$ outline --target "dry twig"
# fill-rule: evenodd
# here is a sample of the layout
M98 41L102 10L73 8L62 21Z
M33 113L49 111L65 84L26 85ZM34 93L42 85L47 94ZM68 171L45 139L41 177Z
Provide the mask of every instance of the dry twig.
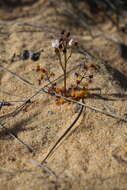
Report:
M91 109L95 111L103 114L111 117L119 120L125 122L127 122L127 119L122 117L123 116L119 116L113 113L105 111L102 110L93 106L88 105L81 102L79 102L70 98L65 97L61 95L54 93L54 96L59 97L61 97L70 102L76 103L85 107Z
M23 78L20 76L19 76L15 73L1 65L0 64L0 69L4 70L8 72L14 76L18 80L35 89L37 89L37 91L33 94L21 105L13 111L9 113L5 114L1 116L0 117L1 121L3 121L3 120L8 118L13 117L19 113L26 105L26 104L31 103L31 99L35 97L35 96L41 92L41 93L43 92L44 94L44 92L49 94L48 91L44 90L44 88L49 86L51 84L49 83L42 88L39 88L31 83L27 80ZM71 69L72 70L67 71L67 75L68 74L74 70L82 65L82 63L79 64ZM64 76L65 75L60 75L59 77L52 81L53 82L57 81L58 80Z
M58 176L56 175L54 171L50 169L47 165L43 164L41 164L41 163L34 160L31 160L31 164L32 163L35 165L40 167L48 173L53 176L57 179Z
M56 142L48 153L42 161L41 163L43 164L48 158L52 153L57 146L62 140L69 132L78 120L81 115L81 114L83 110L83 106L84 107L82 104L80 111L75 119L71 124L68 128L67 126L67 129L65 131Z
M31 83L25 79L19 76L15 73L9 70L2 66L0 66L0 70L1 68L7 71L13 75L18 79L28 85L32 87L33 88L37 89L37 91L31 96L25 101L27 102L25 102L15 110L12 112L2 116L0 116L0 119L5 119L9 117L14 116L22 110L26 104L31 102L31 99L37 95L37 94L42 93L46 93L51 95L52 96L61 97L70 102L76 103L84 106L88 108L101 113L106 115L117 119L121 121L127 122L127 119L112 113L104 111L100 109L93 106L88 105L77 101L70 98L68 98L64 96L60 95L56 93L51 93L44 89L46 87L50 84L49 83L42 88L39 88ZM59 80L57 79L63 77L63 76L62 74L61 76L54 80L53 82L57 80ZM80 63L81 64L77 66L79 66L82 64Z
M26 148L28 148L26 149L30 152L33 152L34 151L32 147L25 143L19 138L14 135L13 133L9 132L8 133L8 129L2 125L0 123L0 127L1 129L5 129L7 133L9 136L14 138L15 139Z

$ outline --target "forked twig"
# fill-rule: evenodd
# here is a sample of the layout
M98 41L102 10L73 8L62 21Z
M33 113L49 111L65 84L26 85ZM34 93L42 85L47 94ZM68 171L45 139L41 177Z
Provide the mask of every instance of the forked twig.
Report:
M4 119L8 117L10 117L16 114L20 111L21 111L24 106L28 103L30 103L31 99L37 95L37 94L42 93L46 93L52 96L61 97L70 102L76 103L84 106L88 108L101 113L106 115L117 119L122 121L127 122L127 119L112 113L104 111L100 109L93 106L88 105L77 101L70 98L68 98L59 94L55 93L51 93L44 89L46 87L50 84L49 83L42 88L39 88L31 83L25 79L24 79L21 77L20 77L16 74L7 69L7 70L6 71L7 71L13 75L16 76L17 79L19 79L26 84L32 87L33 88L37 89L37 91L31 96L25 101L27 102L25 102L15 110L12 112L2 116L0 116L0 119ZM61 76L54 80L53 82L59 79L60 78L64 76L62 74ZM4 71L5 69L7 68L5 68L2 66L0 66L0 68L4 68ZM81 64L77 66L79 66L82 64L80 63Z
M27 100L0 100L0 109L4 106L11 106L13 102L14 103L25 102Z
M43 88L39 88L31 83L27 80L23 78L20 76L19 76L15 73L1 65L0 64L0 69L4 70L8 72L13 75L17 79L29 86L35 89L37 89L37 91L33 94L21 105L13 111L9 113L5 114L1 116L0 117L1 121L2 121L7 118L13 117L19 113L26 105L27 103L31 103L31 99L41 92L41 93L43 92L44 94L44 92L49 94L48 91L44 90L44 88L49 86L50 84L51 83L46 84ZM74 67L68 71L67 70L67 74L68 74L72 71L81 66L84 61L81 61L83 62L79 64ZM57 78L52 81L53 82L54 82L62 78L64 76L63 74L61 75Z
M84 106L82 104L80 111L75 119L71 124L59 138L48 153L42 161L41 164L43 164L48 158L52 153L57 146L62 140L69 132L78 120L81 115L81 114L83 110Z
M49 94L53 96L60 97L62 97L68 101L82 105L83 105L88 108L101 113L114 118L118 119L122 121L127 122L127 119L124 118L120 116L118 116L115 114L110 113L102 110L93 106L87 105L83 103L71 99L63 96L56 93L49 93L47 90L43 89L49 85L49 83L42 88L39 88L27 80L19 76L15 73L11 71L8 69L7 69L1 65L0 64L0 69L2 69L10 73L14 76L19 80L30 86L35 89L37 89L37 91L31 96L27 99L25 103L24 103L11 113L6 114L5 116L1 116L0 119L2 118L6 118L12 116L16 112L22 110L22 109L26 104L26 103L30 102L30 100L38 94L40 93L44 93L44 92ZM81 63L73 68L69 71L68 72L68 73L80 66L81 66L82 63L84 63L85 58ZM84 53L91 57L93 57L89 52L85 51L86 52L82 52ZM60 76L56 79L51 82L54 82L64 76L62 75Z
M9 136L14 138L15 139L26 148L28 148L26 149L30 152L33 152L34 151L32 147L25 143L18 137L17 137L12 133L7 131L8 129L2 125L0 123L0 128L4 129L8 132L7 133Z
M4 106L10 106L11 104L11 103L7 101L1 100L0 103L0 109Z
M28 100L27 100L21 105L13 111L9 113L5 114L1 116L0 117L1 120L0 121L2 121L7 118L16 116L27 104L27 103L31 103L30 99Z

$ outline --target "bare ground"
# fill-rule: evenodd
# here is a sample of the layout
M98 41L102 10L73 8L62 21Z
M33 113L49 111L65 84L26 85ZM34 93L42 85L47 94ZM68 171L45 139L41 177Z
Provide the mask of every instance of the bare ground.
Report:
M46 94L42 93L33 98L31 103L25 111L20 112L17 116L5 119L3 122L5 127L29 145L33 147L35 153L29 153L25 147L18 143L16 139L10 138L7 134L5 130L0 130L0 190L7 190L13 189L20 190L43 190L52 189L69 190L73 189L86 190L123 190L127 189L127 132L126 123L94 111L87 108L83 113L80 119L76 124L74 128L65 140L57 148L47 161L47 165L57 176L57 178L53 175L36 165L33 161L41 162L46 154L50 149L59 137L71 123L78 114L74 112L76 105L67 103L59 106L55 103L54 98ZM112 111L118 115L122 115L127 112L126 103L127 73L126 60L120 56L120 49L118 44L106 39L104 36L100 37L92 38L82 23L77 23L76 19L69 18L64 15L69 8L66 7L64 1L60 1L60 4L55 8L53 1L45 1L41 0L34 4L28 5L8 10L0 10L1 20L16 22L12 24L4 24L0 25L1 30L0 37L0 51L1 59L9 60L14 53L18 53L25 49L37 50L43 47L44 51L39 62L25 61L17 61L13 63L0 63L11 70L29 81L38 87L37 79L36 66L38 63L44 67L50 67L58 76L62 73L58 66L51 45L51 40L64 28L71 31L73 35L79 42L83 48L87 49L97 57L101 57L116 69L111 73L109 68L95 75L94 83L90 86L94 88L98 87L102 89L101 94L109 94L104 96L113 99L113 101L104 100L101 98L91 97L85 99L86 104L95 106L103 110ZM18 100L25 99L35 92L35 89L17 80L9 72L1 71L0 76L1 91L0 96L0 100ZM109 21L92 27L92 31L95 36L98 32L99 27L110 37L114 37L120 41L126 43L127 37L123 34L119 34L115 26ZM2 107L0 111L0 115L12 112L20 103L16 103L11 106ZM81 61L84 55L74 52L70 68ZM19 21L37 24L43 26L43 28L21 25L17 23ZM10 93L13 97L5 93L5 91Z

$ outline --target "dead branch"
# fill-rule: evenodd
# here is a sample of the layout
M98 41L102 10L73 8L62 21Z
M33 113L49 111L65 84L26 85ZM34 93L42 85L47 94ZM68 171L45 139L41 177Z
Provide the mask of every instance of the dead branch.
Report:
M60 141L61 142L64 137L65 139L65 137L69 132L78 120L80 117L83 110L83 106L84 107L82 104L80 111L77 116L69 127L67 127L67 129L65 131L56 142L48 153L42 161L41 164L43 164L48 158L52 153L57 146L59 143L60 145Z
M21 111L24 106L28 103L30 103L30 100L38 94L41 93L46 93L52 96L61 97L70 102L76 103L84 106L88 108L101 113L114 118L124 122L127 122L127 119L123 118L122 116L118 116L118 115L108 112L102 110L93 106L88 105L77 101L70 98L65 97L56 93L49 93L47 90L43 89L50 84L45 85L43 88L39 88L31 83L25 79L19 76L13 72L0 65L0 69L1 68L5 70L13 75L18 79L28 85L32 87L33 88L37 89L39 91L37 91L25 101L22 105L12 112L2 116L0 116L0 119L4 119L8 117L14 116L15 115L20 111ZM55 78L54 82L56 80ZM61 75L60 77L62 77Z
M41 163L34 160L31 160L31 163L35 165L40 167L48 173L53 176L57 179L58 177L52 169L51 171L51 167L50 169L47 165L44 164L41 164Z
M8 129L2 125L0 123L0 127L1 129L5 129L7 133L9 136L14 138L15 139L26 148L28 148L26 149L30 152L34 152L33 148L29 145L23 142L20 138L16 137L13 133L9 132L8 133Z

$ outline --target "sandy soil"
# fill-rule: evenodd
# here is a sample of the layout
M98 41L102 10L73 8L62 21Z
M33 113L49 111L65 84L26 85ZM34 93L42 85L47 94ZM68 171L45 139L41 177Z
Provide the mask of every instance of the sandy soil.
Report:
M2 122L6 128L17 136L34 149L34 153L31 153L15 139L9 137L5 131L1 128L0 135L0 190L29 190L27 189L36 190L72 190L123 190L127 189L127 132L126 123L117 121L118 120L89 109L84 110L82 115L67 138L56 148L54 152L47 161L47 165L57 176L57 178L53 175L36 165L33 161L41 162L49 150L66 129L72 122L78 113L75 113L76 105L67 103L59 106L55 103L54 98L43 93L36 96L32 99L33 103L28 106L26 111L22 111L14 117L7 118ZM87 49L96 56L102 58L119 71L123 78L119 81L120 77L111 74L106 71L96 73L91 88L101 88L101 94L114 94L117 96L111 96L105 95L105 97L114 99L110 101L94 97L84 99L86 104L95 106L103 110L113 111L118 115L122 115L127 112L126 103L126 82L127 72L126 61L120 55L120 50L118 44L104 38L104 36L100 37L92 38L82 23L79 23L74 19L65 16L66 10L71 10L69 3L66 4L61 0L56 8L53 1L40 0L33 4L6 10L0 9L1 20L16 22L15 23L0 25L0 53L1 59L9 60L14 53L18 53L25 49L37 50L43 48L44 50L39 61L37 62L19 60L12 63L8 62L6 63L0 62L2 65L26 79L38 87L38 76L35 70L38 63L44 67L49 67L56 73L56 77L60 75L61 71L57 63L54 52L51 46L51 40L64 28L71 31L73 36L77 39L82 47ZM18 80L8 72L0 71L0 100L23 100L32 95L36 90ZM92 27L93 34L96 35L100 27L108 36L117 38L120 41L127 42L126 35L118 33L116 27L109 21ZM68 69L79 63L85 56L76 52L75 51ZM12 111L22 103L15 103L11 106L4 106L0 111L0 115L8 113ZM43 28L21 25L17 24L19 21L41 25ZM124 98L118 97L120 93L125 94ZM70 83L72 80L73 72L70 78ZM9 95L4 92L9 92Z

